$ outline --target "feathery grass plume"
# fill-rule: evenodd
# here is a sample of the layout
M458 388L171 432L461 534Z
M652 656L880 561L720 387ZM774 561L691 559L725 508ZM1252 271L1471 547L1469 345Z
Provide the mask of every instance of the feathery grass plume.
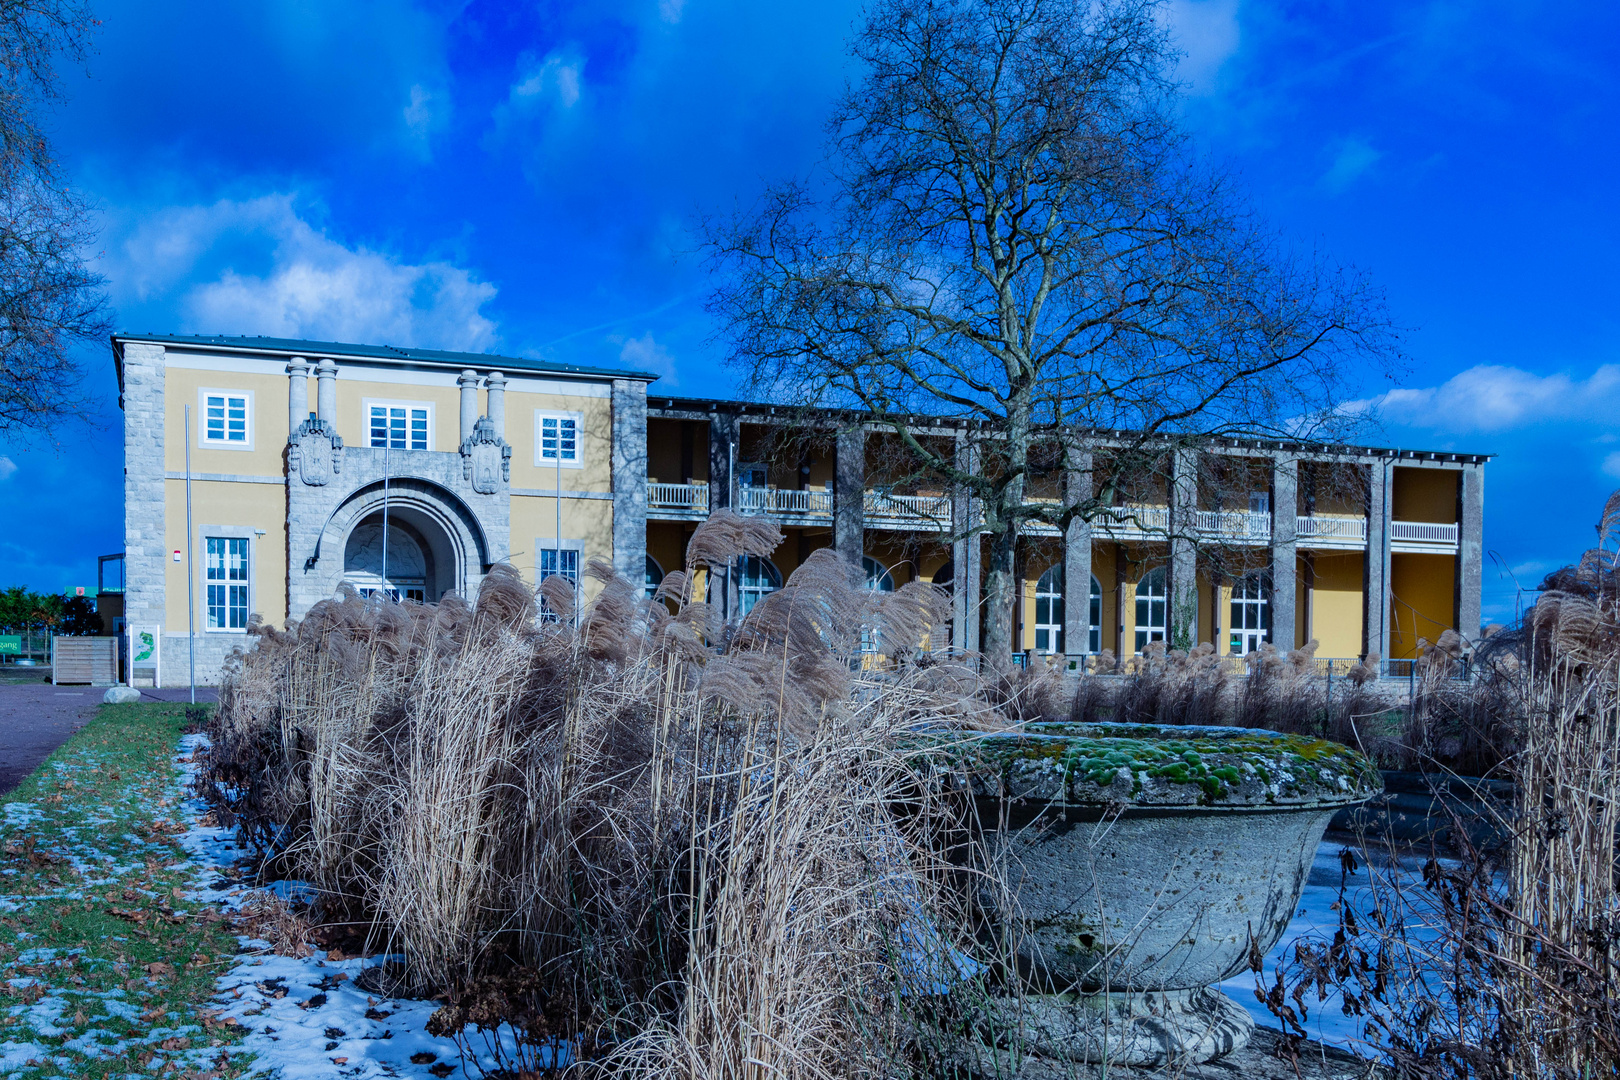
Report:
M577 590L564 574L557 573L546 576L537 590L547 612L562 625L571 626L578 612Z
M593 558L587 568L587 575L604 584L585 614L580 628L585 645L593 658L623 664L644 642L646 614L642 590L638 589L615 571L611 563Z
M776 524L766 517L741 515L723 507L712 512L708 518L695 529L687 544L686 565L689 572L695 566L724 567L744 556L768 556L780 546L782 535Z

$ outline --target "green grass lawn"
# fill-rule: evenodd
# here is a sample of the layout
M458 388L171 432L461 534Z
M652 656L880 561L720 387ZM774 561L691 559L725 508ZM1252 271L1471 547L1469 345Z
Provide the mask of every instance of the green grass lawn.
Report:
M215 907L187 902L182 893L198 872L174 837L186 831L175 747L186 720L184 704L106 705L5 799L0 845L0 1075L99 1078L137 1073L215 1077L238 1076L250 1062L230 1057L241 1038L234 1023L219 1022L205 1004L214 993L216 975L231 964L239 943L230 922Z

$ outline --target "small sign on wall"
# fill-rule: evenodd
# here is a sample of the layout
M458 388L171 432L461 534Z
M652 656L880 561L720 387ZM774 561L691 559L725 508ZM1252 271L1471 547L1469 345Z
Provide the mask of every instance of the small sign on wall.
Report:
M129 630L130 638L130 686L161 686L161 630L155 626L131 626Z

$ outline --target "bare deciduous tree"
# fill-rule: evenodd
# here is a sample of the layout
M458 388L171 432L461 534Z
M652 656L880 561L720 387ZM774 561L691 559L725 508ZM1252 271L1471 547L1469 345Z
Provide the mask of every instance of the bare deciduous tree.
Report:
M56 66L59 60L82 63L95 22L84 0L0 0L0 433L43 429L81 407L78 391L81 373L70 352L75 344L102 335L109 329L101 288L103 280L88 264L84 250L94 241L86 206L62 179L43 125L43 111L63 98Z
M722 276L710 303L733 345L732 360L773 400L867 409L893 430L919 469L969 490L982 503L990 547L984 650L992 659L1010 654L1018 529L1038 520L1060 526L1096 515L1130 470L1166 467L1170 449L1241 437L1326 438L1348 419L1339 407L1352 360L1392 358L1395 342L1379 295L1361 276L1287 249L1248 209L1225 176L1200 160L1177 122L1176 58L1154 0L935 0L877 0L852 48L865 73L848 87L830 122L829 165L815 176L770 188L759 207L708 226L709 247ZM1032 478L1069 469L1071 449L1102 431L1117 432L1094 487L1040 503L1026 498ZM960 416L985 429L974 470L915 432L913 413Z

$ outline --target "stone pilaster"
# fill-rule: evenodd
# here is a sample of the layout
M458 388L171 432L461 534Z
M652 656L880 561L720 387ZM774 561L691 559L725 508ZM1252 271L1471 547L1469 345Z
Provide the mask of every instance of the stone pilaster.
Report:
M1368 465L1367 531L1367 547L1364 566L1363 656L1374 654L1386 660L1389 656L1390 636L1389 614L1390 608L1389 590L1390 550L1389 538L1392 507L1391 490L1393 462L1388 460L1375 460Z
M1297 513L1298 459L1280 456L1272 460L1271 507L1272 514L1270 552L1271 576L1272 642L1276 648L1285 652L1297 646Z
M646 383L636 380L614 380L612 386L612 467L614 564L617 572L638 585L644 580L646 560L646 534L648 483ZM491 392L492 408L495 391L492 384Z
M165 629L168 551L166 541L165 454L165 398L166 352L163 346L130 342L124 345L122 407L124 412L125 500L125 617L131 628L151 626ZM175 657L164 655L164 666L172 669Z
M1177 649L1190 649L1196 644L1198 595L1196 578L1197 474L1196 450L1179 448L1172 452L1170 495L1170 562L1168 578L1168 646Z
M1458 631L1471 643L1480 637L1482 617L1483 503L1484 467L1479 462L1463 465L1459 478L1457 519L1459 523L1459 544L1455 562L1456 572L1455 594L1456 600L1455 624Z
M859 425L837 435L834 489L834 547L843 558L859 570L864 554L864 507L866 484L865 455L866 433Z
M1090 607L1090 583L1092 575L1092 528L1089 520L1076 517L1065 532L1064 577L1064 651L1070 659L1081 659L1089 653ZM1070 450L1071 467L1066 476L1065 497L1070 506L1085 504L1092 496L1092 454L1087 450Z

